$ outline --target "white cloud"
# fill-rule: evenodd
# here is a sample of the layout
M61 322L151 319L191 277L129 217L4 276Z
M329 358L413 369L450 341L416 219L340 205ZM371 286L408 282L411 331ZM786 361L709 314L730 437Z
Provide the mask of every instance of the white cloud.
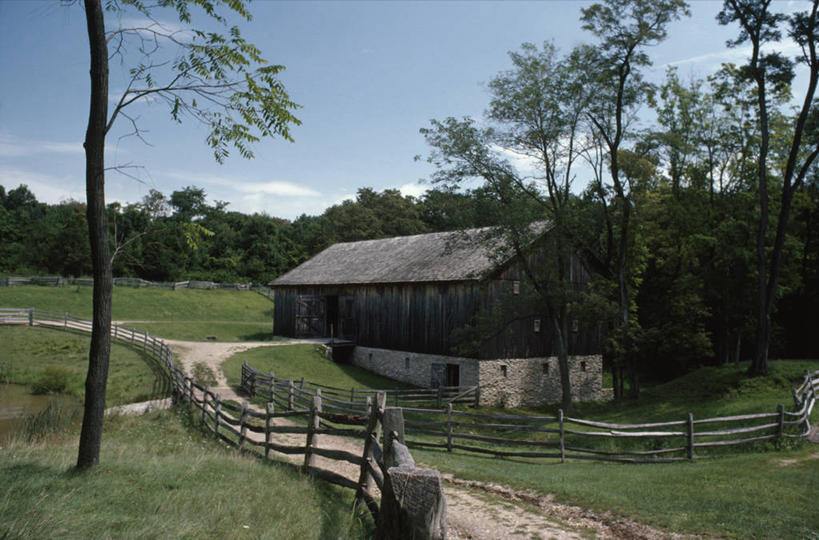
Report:
M398 188L402 195L407 196L417 197L421 197L428 189L427 187L417 182L413 183L408 183L403 185Z
M278 181L258 182L253 182L203 174L176 172L167 172L162 175L196 185L203 185L220 186L240 193L263 194L285 197L320 197L321 193L310 188L291 182Z
M84 150L81 142L63 142L30 140L22 139L7 133L0 133L0 157L18 157L49 153L70 154L82 154Z
M733 63L738 64L742 63L751 56L752 47L749 45L733 48L726 48L716 51L666 63L662 67L696 64L705 66L709 69L715 68L724 63ZM762 48L762 52L778 52L787 57L792 58L802 53L801 50L797 44L792 42L785 42L768 45Z
M57 204L69 200L85 201L84 180L70 175L56 176L0 165L0 183L5 187L6 191L16 188L22 184L26 185L36 197L38 201L50 204Z

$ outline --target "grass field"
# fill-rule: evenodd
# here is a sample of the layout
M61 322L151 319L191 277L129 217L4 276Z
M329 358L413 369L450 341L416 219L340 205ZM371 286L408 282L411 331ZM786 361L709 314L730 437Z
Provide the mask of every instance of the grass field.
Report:
M277 378L298 380L303 377L308 381L340 388L382 389L405 388L409 386L351 365L338 364L325 356L323 347L311 344L300 344L251 349L234 355L221 365L230 385L237 386L241 383L241 366L244 361L256 369L264 373L273 372Z
M192 425L183 411L165 411L145 416L112 418L106 422L100 465L89 472L73 473L78 433L75 428L37 445L13 444L0 453L0 538L259 538L339 539L367 538L371 532L370 518L352 511L352 491L345 491L308 479L290 468L239 455L235 450L226 449Z
M0 326L0 341L2 348L0 359L0 371L8 382L32 386L48 368L57 368L65 373L67 384L64 393L81 399L84 395L84 385L88 362L89 335L77 334L49 328L20 326ZM112 406L158 398L156 365L148 356L119 344L112 344L108 383L106 395L106 406Z
M136 328L162 338L196 341L204 341L207 336L215 336L218 341L272 341L272 323L273 305L271 301L257 293L250 291L208 290L184 289L174 291L165 289L115 287L112 304L112 313L114 321L125 321L124 326ZM79 317L90 318L92 311L92 287L62 287L20 286L0 288L0 307L34 307L39 309L69 313Z

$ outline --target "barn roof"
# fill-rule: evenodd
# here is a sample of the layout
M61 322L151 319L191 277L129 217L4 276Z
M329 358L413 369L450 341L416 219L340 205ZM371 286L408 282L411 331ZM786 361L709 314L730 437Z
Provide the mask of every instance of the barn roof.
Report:
M273 281L271 286L364 284L479 280L509 260L512 253L511 249L504 250L501 240L492 234L493 228L480 228L449 232L445 232L334 244L294 269ZM533 225L540 234L546 230L545 222Z

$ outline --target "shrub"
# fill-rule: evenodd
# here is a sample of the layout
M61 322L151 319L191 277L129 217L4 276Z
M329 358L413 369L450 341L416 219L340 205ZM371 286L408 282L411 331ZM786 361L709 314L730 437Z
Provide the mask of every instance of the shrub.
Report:
M57 366L48 366L31 385L31 390L33 394L61 393L65 391L68 386L69 379L72 375L71 371L63 367Z

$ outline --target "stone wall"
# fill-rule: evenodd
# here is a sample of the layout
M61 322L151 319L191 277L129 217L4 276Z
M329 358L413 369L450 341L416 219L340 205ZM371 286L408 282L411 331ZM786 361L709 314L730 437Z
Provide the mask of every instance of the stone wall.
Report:
M354 365L399 381L422 387L428 388L432 386L432 364L455 364L459 365L460 386L475 386L479 384L478 375L478 367L479 363L478 359L427 354L375 348L356 346L353 352L352 361Z
M559 367L557 357L540 358L483 360L479 363L480 396L480 404L510 407L528 407L560 403L562 396ZM569 357L569 364L573 401L591 401L606 399L602 387L602 357L598 355Z
M352 364L396 380L423 387L432 387L433 365L455 364L459 366L460 386L471 386L480 385L480 404L489 406L526 407L560 403L562 396L557 357L488 360L416 353L356 346L353 352ZM611 399L602 387L602 357L598 355L570 357L569 362L573 397L574 401L587 401Z

